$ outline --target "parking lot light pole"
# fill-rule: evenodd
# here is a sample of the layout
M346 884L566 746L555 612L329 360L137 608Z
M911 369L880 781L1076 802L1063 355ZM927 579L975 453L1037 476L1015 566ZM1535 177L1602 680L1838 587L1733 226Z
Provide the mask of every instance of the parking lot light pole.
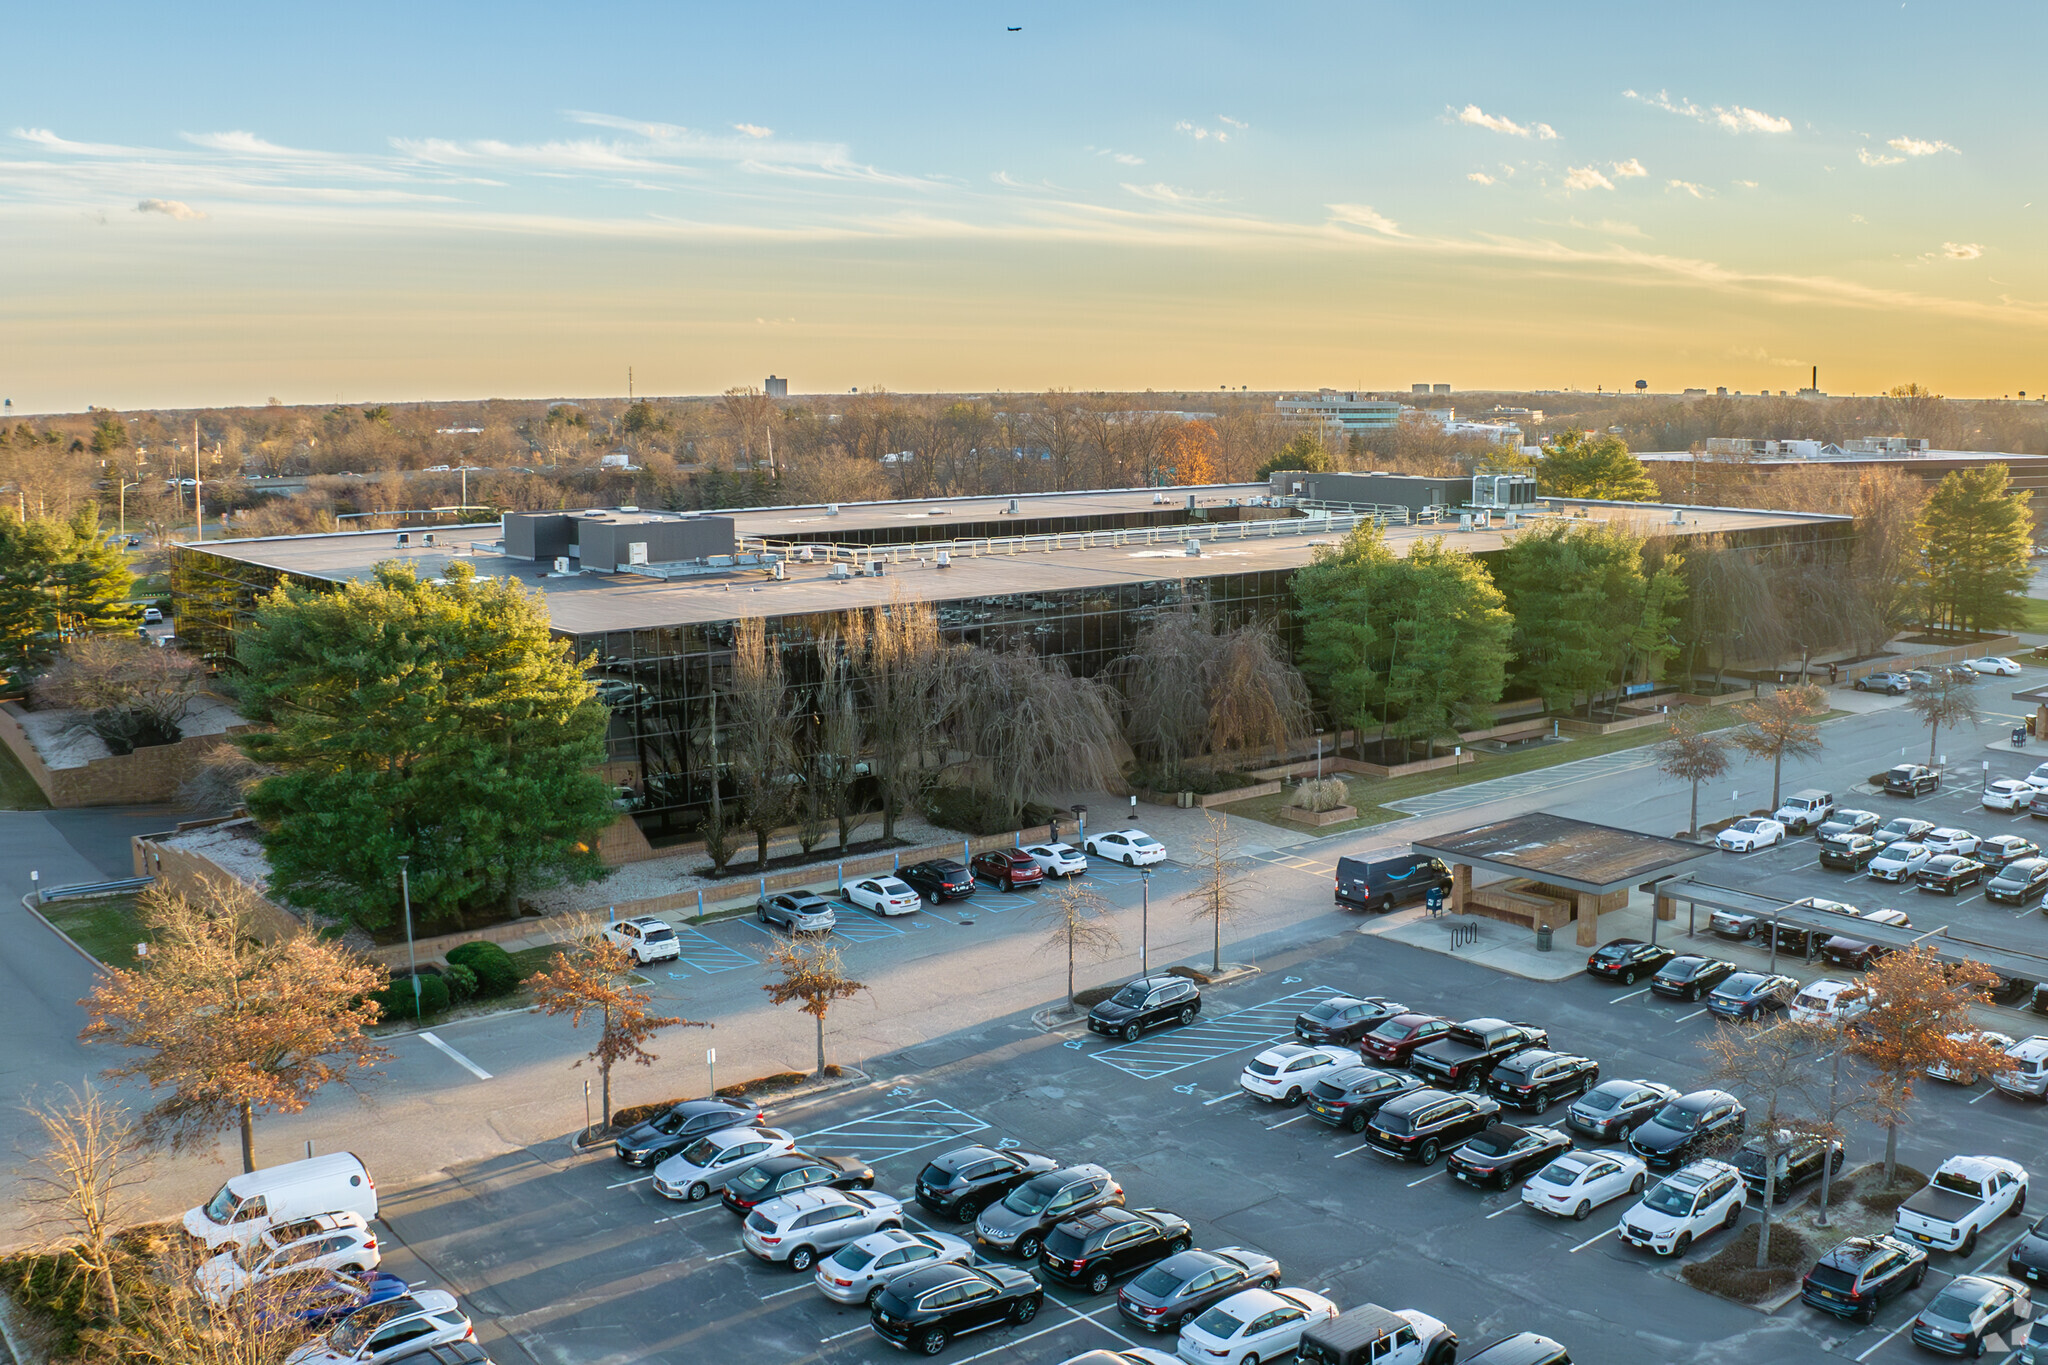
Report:
M1141 874L1141 977L1149 974L1149 884L1151 873L1148 867Z
M408 951L408 961L415 999L415 1021L421 1019L421 989L418 976L409 899L409 855L400 855L401 886Z

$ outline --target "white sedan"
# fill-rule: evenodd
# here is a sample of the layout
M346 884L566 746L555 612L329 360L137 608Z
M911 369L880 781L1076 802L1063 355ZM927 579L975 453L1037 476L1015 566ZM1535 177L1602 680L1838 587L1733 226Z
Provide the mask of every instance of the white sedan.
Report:
M1964 661L1964 666L1978 673L2005 676L2018 676L2021 671L2020 665L2012 659L2000 656L1988 656Z
M1986 785L1981 798L1983 808L2008 812L2024 810L2029 807L2036 789L2026 781L2014 779L1998 779Z
M845 899L854 906L885 916L913 913L919 909L922 903L920 893L905 883L893 877L882 876L863 879L845 887L843 894Z
M1248 1289L1223 1300L1180 1331L1176 1353L1194 1365L1247 1365L1253 1360L1264 1362L1295 1351L1305 1330L1336 1318L1339 1310L1331 1300L1312 1292L1294 1287L1274 1290Z
M660 1163L654 1171L653 1188L665 1197L698 1202L756 1163L795 1151L795 1142L789 1133L778 1129L738 1127L709 1133Z
M1521 1202L1537 1212L1583 1221L1593 1209L1618 1197L1640 1194L1646 1181L1646 1165L1632 1154L1618 1149L1565 1152L1527 1181L1521 1190Z
M1271 1103L1298 1104L1317 1081L1337 1070L1358 1065L1358 1053L1348 1048L1306 1046L1298 1043L1283 1043L1258 1054L1241 1073L1240 1088L1254 1097Z
M427 1347L473 1338L473 1325L450 1292L424 1288L399 1297L367 1305L352 1312L326 1334L300 1346L287 1357L287 1365L379 1365L394 1358L409 1357Z
M1091 836L1085 840L1085 851L1090 855L1132 866L1141 866L1163 861L1167 856L1163 844L1148 834L1138 829L1125 829Z
M1781 843L1785 835L1785 826L1774 819L1752 817L1739 820L1720 833L1716 839L1716 846L1725 851L1749 852Z
M1088 866L1086 857L1070 845L1062 842L1025 846L1022 851L1036 862L1046 876L1068 877L1084 873Z

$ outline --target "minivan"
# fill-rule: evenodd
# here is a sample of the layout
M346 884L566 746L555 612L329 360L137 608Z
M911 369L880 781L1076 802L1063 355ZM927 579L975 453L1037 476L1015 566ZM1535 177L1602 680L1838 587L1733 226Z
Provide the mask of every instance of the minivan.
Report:
M1373 911L1384 911L1403 901L1421 899L1433 888L1449 889L1452 884L1450 870L1439 859L1426 855L1403 855L1368 863L1362 859L1346 857L1339 859L1335 876L1334 899L1337 904Z
M184 1231L209 1255L229 1246L247 1247L271 1226L324 1213L355 1212L367 1222L378 1217L376 1186L363 1162L353 1153L344 1152L310 1158L233 1176L205 1204L188 1211L183 1218Z

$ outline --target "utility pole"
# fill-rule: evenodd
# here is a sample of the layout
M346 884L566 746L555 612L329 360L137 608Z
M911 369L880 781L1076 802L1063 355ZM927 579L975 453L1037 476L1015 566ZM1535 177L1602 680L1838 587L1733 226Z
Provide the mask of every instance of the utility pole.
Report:
M196 416L193 423L194 435L194 462L195 518L196 540L203 541L203 513L199 426Z
M628 385L629 407L633 400L633 392L634 388L633 371L632 366L628 365Z

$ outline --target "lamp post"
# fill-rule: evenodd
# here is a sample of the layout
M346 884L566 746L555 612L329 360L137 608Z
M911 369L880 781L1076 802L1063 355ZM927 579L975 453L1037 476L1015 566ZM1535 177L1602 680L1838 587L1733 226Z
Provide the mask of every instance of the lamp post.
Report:
M1149 975L1149 882L1152 875L1148 867L1141 872L1141 977Z
M1082 846L1082 850L1085 855L1085 819L1088 808L1085 804L1076 804L1070 808L1076 817L1077 823L1077 838Z
M121 481L117 476L117 482L119 486L118 498L119 512L119 531L125 547L125 492L128 487L141 487L140 481L132 482Z
M401 873L401 886L408 951L408 959L415 1000L415 1018L417 1022L421 1017L421 990L417 970L409 897L409 867L410 855L401 854L399 858Z

